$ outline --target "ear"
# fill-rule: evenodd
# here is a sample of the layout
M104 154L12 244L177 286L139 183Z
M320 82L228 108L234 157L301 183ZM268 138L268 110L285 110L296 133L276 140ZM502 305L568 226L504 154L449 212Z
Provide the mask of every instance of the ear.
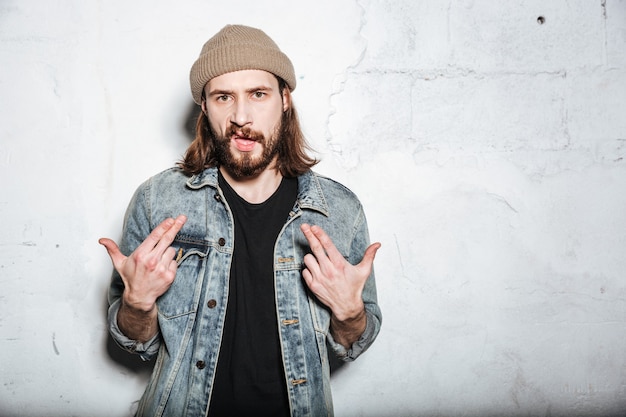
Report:
M208 83L209 85L208 81L202 89L201 94L201 108L203 113L208 117L207 101L206 97L208 96Z
M283 88L282 92L283 112L285 112L290 108L291 104L291 97L289 89L286 87L287 88Z

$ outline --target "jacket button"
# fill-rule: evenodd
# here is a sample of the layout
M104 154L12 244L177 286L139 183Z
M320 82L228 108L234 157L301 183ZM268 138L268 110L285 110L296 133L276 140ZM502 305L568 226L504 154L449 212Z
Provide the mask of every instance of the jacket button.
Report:
M206 367L206 363L204 361L200 360L196 362L196 366L197 368L202 370L203 369Z
M218 302L214 299L212 299L207 302L207 306L212 309L216 307L217 303Z
M219 194L217 192L214 196L214 199L219 202L221 201L221 198Z
M218 243L220 246L224 246L226 244L226 240L223 238L219 238Z

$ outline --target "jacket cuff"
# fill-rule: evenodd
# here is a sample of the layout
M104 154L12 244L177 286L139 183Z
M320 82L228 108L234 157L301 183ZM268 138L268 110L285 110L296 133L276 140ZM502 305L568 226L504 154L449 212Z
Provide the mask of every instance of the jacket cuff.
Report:
M371 313L366 310L366 327L360 338L351 345L350 349L347 349L342 345L336 342L329 331L327 335L327 340L331 348L341 360L348 362L353 361L366 351L373 341L377 334L376 326Z
M123 349L129 352L137 354L145 361L150 360L158 351L160 344L160 331L151 339L143 343L129 338L118 328L117 316L121 305L121 299L117 299L109 306L108 313L108 322L109 332L116 343Z

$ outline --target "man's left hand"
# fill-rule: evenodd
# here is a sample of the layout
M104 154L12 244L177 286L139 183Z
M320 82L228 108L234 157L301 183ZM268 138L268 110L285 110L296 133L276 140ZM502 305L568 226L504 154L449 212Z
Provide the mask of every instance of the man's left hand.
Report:
M303 277L310 290L317 296L320 301L330 308L335 319L341 322L348 322L364 314L364 306L362 298L362 293L365 283L371 272L374 259L377 251L382 245L378 242L370 245L366 250L360 263L356 265L350 264L337 249L330 238L323 229L315 225L302 224L301 229L309 243L312 253L305 256L304 261L306 267L303 271Z

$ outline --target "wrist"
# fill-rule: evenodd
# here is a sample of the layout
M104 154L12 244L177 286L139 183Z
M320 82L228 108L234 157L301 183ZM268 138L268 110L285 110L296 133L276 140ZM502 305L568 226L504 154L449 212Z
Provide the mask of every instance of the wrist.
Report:
M331 323L330 330L335 341L343 346L344 348L349 349L351 345L359 339L365 330L367 325L367 317L364 306L362 309L351 315L344 317L338 316L334 314L331 317Z
M343 323L349 323L362 320L365 316L365 307L362 301L358 304L351 308L343 309L340 311L332 311L332 316L334 320Z
M136 314L149 314L156 311L156 304L155 300L145 300L134 297L125 290L122 297L122 306L128 310Z
M148 303L136 305L128 301L126 296L123 296L120 308L117 317L117 321L120 331L129 338L142 343L148 341L158 332L157 315L157 308L155 303L150 304Z

